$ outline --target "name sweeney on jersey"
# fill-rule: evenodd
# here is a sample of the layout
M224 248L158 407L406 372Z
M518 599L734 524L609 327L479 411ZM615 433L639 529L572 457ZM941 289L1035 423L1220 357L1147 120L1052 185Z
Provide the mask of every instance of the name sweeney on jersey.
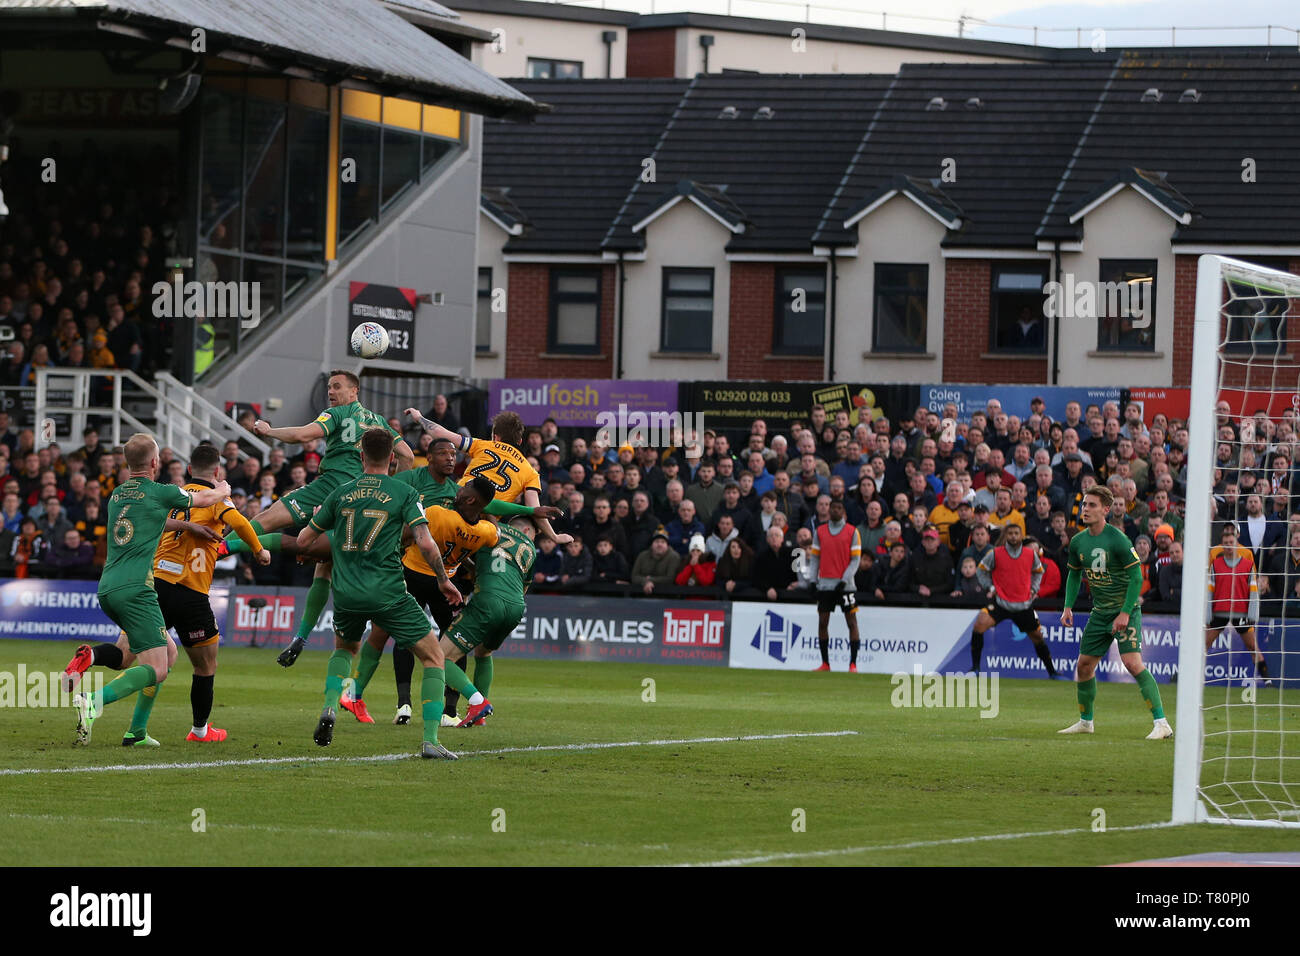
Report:
M349 503L364 499L374 499L382 503L388 503L393 500L391 495L379 489L358 487L340 496L340 502Z

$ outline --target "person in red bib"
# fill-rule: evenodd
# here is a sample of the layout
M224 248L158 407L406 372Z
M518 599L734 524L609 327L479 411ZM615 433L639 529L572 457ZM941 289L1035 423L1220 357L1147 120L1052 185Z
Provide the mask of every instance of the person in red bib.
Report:
M1250 549L1238 545L1237 527L1231 522L1226 522L1220 530L1221 545L1210 550L1207 588L1210 605L1209 622L1206 628L1206 647L1208 651L1226 627L1233 626L1255 661L1258 675L1268 687L1272 685L1267 665L1255 639L1255 625L1259 616L1259 597L1254 559ZM1242 686L1250 685L1253 681L1247 677Z
M816 527L810 552L810 577L815 581L818 595L819 645L822 663L815 671L829 671L829 619L831 611L838 605L846 618L850 640L850 657L849 672L856 673L860 641L857 619L855 576L860 562L861 538L857 528L846 520L846 510L842 500L832 499L829 508L829 521Z
M1005 524L997 545L984 556L977 568L977 577L991 599L986 608L981 610L973 626L971 649L972 657L972 673L980 670L985 632L1007 618L1029 637L1050 678L1057 679L1058 675L1043 637L1040 623L1032 605L1038 594L1045 571L1044 566L1035 549L1025 546L1023 529L1017 524Z

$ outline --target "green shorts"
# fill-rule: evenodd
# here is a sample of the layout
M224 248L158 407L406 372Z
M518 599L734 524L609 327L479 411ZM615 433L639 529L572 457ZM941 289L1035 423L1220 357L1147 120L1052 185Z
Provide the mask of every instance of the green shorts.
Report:
M444 634L456 647L468 654L480 645L491 651L498 649L519 624L525 614L525 604L489 594L476 594L464 609L458 615Z
M130 652L137 654L154 648L167 646L169 642L167 631L157 594L152 588L141 585L118 588L98 595L100 606L107 616L126 633Z
M1118 641L1118 647L1121 654L1141 652L1141 624L1140 611L1135 609L1130 616L1128 626L1117 634L1110 629L1118 613L1106 613L1093 611L1090 615L1081 640L1080 655L1103 657L1107 654L1112 641Z
M352 479L341 475L335 478L335 473L321 473L318 477L306 486L286 493L278 499L290 512L294 530L300 530L308 524L316 511L330 496L337 489Z
M335 634L340 639L350 643L359 642L364 634L369 621L388 633L399 647L410 648L431 632L431 627L428 619L413 597L406 593L399 601L380 609L360 611L335 608L333 621Z

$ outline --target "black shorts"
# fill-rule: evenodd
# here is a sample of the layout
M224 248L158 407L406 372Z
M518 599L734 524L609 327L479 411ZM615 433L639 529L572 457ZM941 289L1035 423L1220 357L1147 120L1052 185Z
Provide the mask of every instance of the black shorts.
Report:
M995 626L1002 621L1010 619L1016 627L1027 634L1031 633L1041 627L1036 611L1031 607L1016 611L1008 610L995 602L986 607L987 611L993 619Z
M179 584L155 578L155 588L165 624L169 629L174 629L182 646L189 648L204 646L215 643L219 638L219 630L207 595Z
M818 611L824 613L832 612L837 607L841 609L846 617L855 614L857 609L856 600L856 591L847 589L843 591L818 591Z
M1219 615L1215 614L1206 624L1207 628L1220 630L1230 626L1239 631L1247 630L1256 626L1254 622L1250 621L1245 615L1232 616Z
M428 610L436 624L440 635L449 627L453 620L456 612L439 589L436 576L423 574L404 566L404 576L408 592L412 595L420 606Z

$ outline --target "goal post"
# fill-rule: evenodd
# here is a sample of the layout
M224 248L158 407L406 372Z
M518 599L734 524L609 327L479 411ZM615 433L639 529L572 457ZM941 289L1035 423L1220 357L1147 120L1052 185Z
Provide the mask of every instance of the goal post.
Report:
M1246 825L1300 827L1300 705L1295 666L1286 668L1285 626L1278 629L1284 645L1268 649L1284 664L1266 696L1260 687L1234 687L1232 668L1227 666L1222 688L1206 686L1206 633L1208 565L1216 514L1214 473L1221 443L1216 408L1225 387L1241 391L1240 407L1230 407L1231 420L1239 425L1264 402L1271 428L1300 403L1300 363L1289 354L1300 342L1288 323L1300 321L1300 276L1216 255L1202 255L1198 264L1193 334L1184 537L1184 566L1181 608L1172 817L1174 823L1216 822ZM1287 517L1300 512L1300 482L1292 481ZM1247 455L1244 428L1232 450L1234 462ZM1222 650L1216 656L1231 660Z

